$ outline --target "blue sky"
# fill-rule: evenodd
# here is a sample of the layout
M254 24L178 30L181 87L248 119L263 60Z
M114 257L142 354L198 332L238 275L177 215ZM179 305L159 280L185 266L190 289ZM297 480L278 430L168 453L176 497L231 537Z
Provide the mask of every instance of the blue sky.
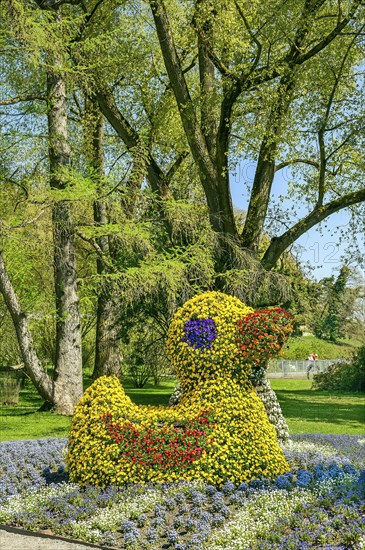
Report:
M346 210L342 210L327 218L321 229L316 226L306 233L295 243L295 256L299 259L302 266L308 266L311 277L317 280L338 273L343 262L342 257L346 252L349 246L349 242L340 242L339 234L335 230L342 229L349 234L350 213ZM233 204L237 208L247 211L249 196L247 188L252 186L255 168L255 162L245 161L240 166L236 174L231 174L231 189ZM284 177L278 173L275 178L272 191L272 198L278 198L279 194L284 194L287 185ZM365 252L363 235L359 233L355 236L361 249ZM283 207L290 210L293 205L292 199L286 198L283 203ZM359 267L358 261L354 258L351 266L356 268L363 272L365 271ZM305 215L306 208L304 204L299 210L301 215Z

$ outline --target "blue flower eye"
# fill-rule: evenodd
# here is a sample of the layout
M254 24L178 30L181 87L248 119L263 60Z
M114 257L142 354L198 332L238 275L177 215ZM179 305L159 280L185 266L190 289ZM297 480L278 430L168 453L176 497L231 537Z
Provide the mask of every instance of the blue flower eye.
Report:
M180 340L187 343L187 344L195 349L210 349L213 341L217 338L218 334L217 328L214 321L209 318L204 319L192 319L186 322L184 328L185 334Z

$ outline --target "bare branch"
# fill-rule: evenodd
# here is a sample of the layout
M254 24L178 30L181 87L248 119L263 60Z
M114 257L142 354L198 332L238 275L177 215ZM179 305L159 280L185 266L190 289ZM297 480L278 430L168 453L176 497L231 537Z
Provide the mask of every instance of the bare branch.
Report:
M18 104L19 103L38 100L41 101L46 101L46 96L39 94L28 94L28 95L13 97L15 98L6 99L2 99L0 100L0 104L1 106Z
M104 253L102 249L99 245L94 239L83 234L80 230L76 230L75 232L78 237L92 246L92 247L100 258L102 258L104 262L108 265L108 268L112 271L116 273L118 271L110 261L110 259L109 255Z
M276 165L275 170L275 172L279 171L288 166L299 163L307 164L313 166L318 169L320 164L316 161L309 159L300 158L296 158L288 161L285 161Z
M334 213L341 210L363 202L365 202L365 188L349 193L320 207L316 206L314 210L288 230L278 237L273 237L268 248L265 253L262 262L263 266L267 269L271 269L283 252L301 236L307 231Z

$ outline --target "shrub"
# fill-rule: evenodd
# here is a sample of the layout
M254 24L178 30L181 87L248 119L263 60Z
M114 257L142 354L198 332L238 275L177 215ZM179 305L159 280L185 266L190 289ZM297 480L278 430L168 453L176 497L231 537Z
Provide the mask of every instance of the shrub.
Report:
M345 359L337 362L330 365L325 372L315 374L313 378L313 384L314 388L322 390L332 390L355 391L365 391L365 346L362 346L353 356L352 360Z

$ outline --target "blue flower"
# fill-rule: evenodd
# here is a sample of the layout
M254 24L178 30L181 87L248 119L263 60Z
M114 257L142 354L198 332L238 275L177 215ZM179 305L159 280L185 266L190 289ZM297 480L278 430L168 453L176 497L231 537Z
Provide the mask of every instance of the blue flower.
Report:
M148 542L155 542L158 538L158 533L156 529L150 528L149 528L146 533L146 538Z
M200 523L204 523L209 524L212 522L213 515L209 512L207 511L202 513L200 519Z
M266 489L270 487L271 483L269 479L254 479L249 482L249 487L255 489L262 489L260 490Z
M217 338L218 332L214 321L209 318L204 319L192 319L187 321L184 328L185 334L181 339L182 342L186 342L187 344L195 349L210 349L213 341Z
M154 508L155 517L158 518L165 518L167 513L167 509L163 506L159 504L156 504Z
M174 528L178 529L182 527L185 523L185 519L180 516L178 516L174 519L173 524Z
M151 524L152 527L157 529L163 527L165 524L165 518L160 517L156 517L152 519Z
M237 493L233 493L229 498L229 504L232 505L239 505L243 503L244 502L244 498L241 494Z
M139 537L139 533L136 534L132 532L126 532L123 537L124 541L127 546L131 545L135 545L135 543L137 543Z
M144 527L148 518L147 518L146 514L142 513L136 520L136 523L138 527Z
M185 520L185 529L188 531L196 531L197 527L197 521L190 518L187 518L186 522Z
M311 473L306 470L302 469L299 469L297 473L297 479L296 483L298 487L304 488L308 487L312 480L312 477Z
M224 494L228 495L234 492L235 490L235 486L233 482L229 480L221 487L221 492Z
M178 540L178 533L175 529L171 529L167 531L166 534L167 539L170 544L176 543Z
M210 496L211 496L217 492L218 491L216 487L212 485L207 485L205 489L206 494Z
M222 493L218 492L214 494L212 498L212 509L215 511L220 511L221 509L225 504L224 496Z
M275 480L275 486L279 488L280 489L285 489L287 490L291 488L292 486L291 481L287 475L279 475Z
M212 526L215 527L223 525L225 521L225 517L224 516L219 514L215 514L212 519Z
M194 490L194 491L191 492L191 499L194 505L202 505L206 500L206 496L202 493L199 491Z
M195 550L199 550L202 546L202 537L199 535L193 535L188 543L187 548Z
M176 503L180 504L181 503L185 501L186 497L184 493L177 493L174 498Z

